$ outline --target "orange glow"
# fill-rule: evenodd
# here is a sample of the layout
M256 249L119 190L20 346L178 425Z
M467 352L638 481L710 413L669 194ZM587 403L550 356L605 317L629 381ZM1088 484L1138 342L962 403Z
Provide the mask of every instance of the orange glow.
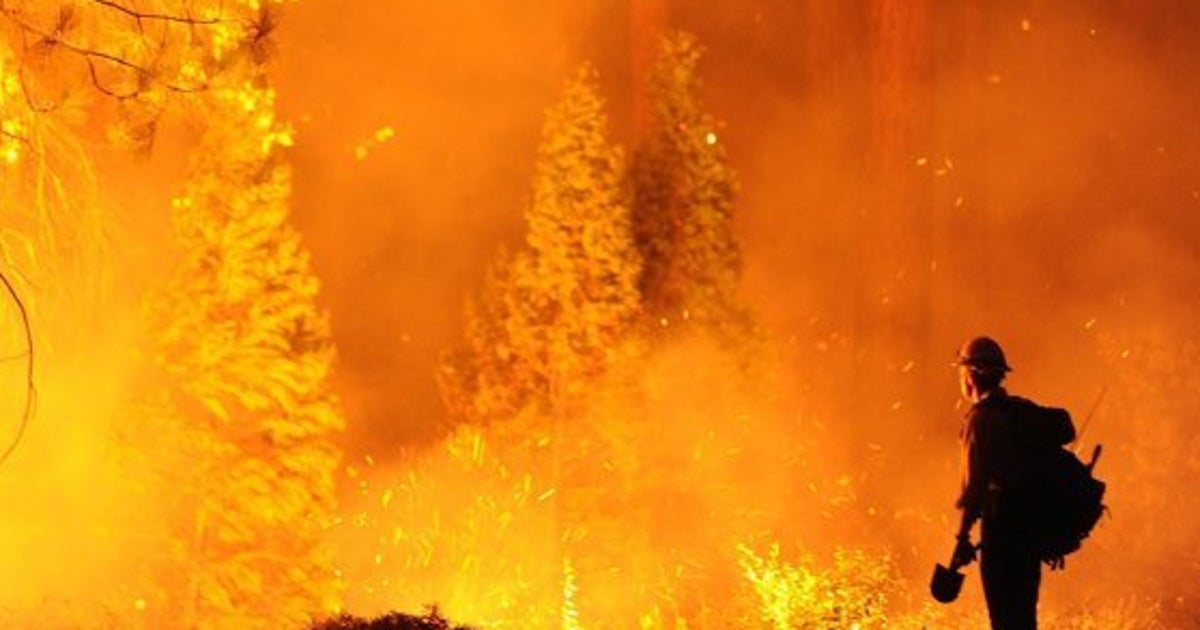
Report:
M1040 616L1046 628L1180 628L1200 617L1200 508L1187 498L1200 480L1197 309L1200 305L1199 8L1167 0L1047 3L819 2L340 2L333 0L6 0L0 8L0 268L28 306L36 359L34 413L22 428L27 353L19 310L0 295L0 448L17 444L0 468L0 627L300 628L339 611L364 616L437 607L448 619L485 628L984 628L986 623L976 567L953 607L934 606L926 592L929 570L952 551L961 405L951 358L964 338L986 333L1002 341L1014 367L1010 391L1071 410L1078 425L1103 392L1079 448L1102 443L1111 512L1062 573L1044 573ZM696 72L654 73L660 38L678 27L696 34Z

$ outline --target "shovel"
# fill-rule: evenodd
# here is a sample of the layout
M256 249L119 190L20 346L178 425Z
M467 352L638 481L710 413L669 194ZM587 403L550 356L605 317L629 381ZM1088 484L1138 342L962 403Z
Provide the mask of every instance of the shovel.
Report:
M959 566L952 559L949 568L937 563L930 584L931 595L940 603L949 603L955 601L961 590L964 578L964 574L958 571Z

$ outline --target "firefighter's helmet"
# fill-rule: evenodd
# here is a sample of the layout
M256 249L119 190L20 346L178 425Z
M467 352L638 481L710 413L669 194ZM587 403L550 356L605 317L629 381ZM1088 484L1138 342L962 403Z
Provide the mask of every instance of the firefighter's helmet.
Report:
M1011 372L1011 368L1007 363L1003 351L998 343L989 337L984 336L974 338L965 343L960 349L955 364L978 370L999 370L1003 372Z

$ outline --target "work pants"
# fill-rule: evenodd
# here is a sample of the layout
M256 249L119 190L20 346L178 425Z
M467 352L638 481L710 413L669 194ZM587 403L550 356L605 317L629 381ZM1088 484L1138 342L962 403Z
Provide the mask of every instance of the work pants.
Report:
M981 549L980 566L983 588L990 618L992 630L1037 630L1037 605L1041 574L1040 559L1030 550L1018 545L992 544L985 538Z

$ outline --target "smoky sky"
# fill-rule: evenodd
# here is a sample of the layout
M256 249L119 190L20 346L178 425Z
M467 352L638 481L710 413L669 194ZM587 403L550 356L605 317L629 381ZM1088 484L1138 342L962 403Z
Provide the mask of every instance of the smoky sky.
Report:
M952 535L959 405L950 358L963 339L984 332L1001 340L1014 367L1012 391L1070 409L1077 421L1091 419L1087 438L1109 448L1100 470L1112 483L1113 517L1084 548L1102 550L1073 563L1104 568L1108 591L1097 591L1101 572L1069 571L1065 580L1082 599L1130 593L1130 576L1143 575L1138 594L1196 598L1195 509L1184 501L1200 478L1194 427L1200 347L1194 338L1200 281L1200 43L1200 5L1169 0L955 2L729 0L667 3L667 26L693 31L704 46L702 96L741 183L735 222L744 250L743 293L766 327L782 361L779 414L761 422L760 447L797 439L818 444L812 466L833 483L854 485L863 514L854 531L893 547L920 581ZM364 452L391 469L443 432L445 418L434 377L439 354L459 341L464 302L479 289L499 249L520 247L542 117L580 63L597 68L615 141L631 150L635 101L631 16L649 0L386 2L301 1L283 6L271 70L281 116L296 127L292 214L319 277L339 356L334 386L347 411L347 463L360 463ZM3 480L14 509L4 525L27 561L5 569L22 601L43 603L46 584L61 594L120 582L145 533L160 525L159 506L140 506L101 451L114 434L95 410L123 408L149 335L140 328L139 309L180 253L168 251L170 198L181 193L190 152L203 125L171 114L147 157L94 154L111 267L96 271L114 305L86 314L47 308L38 359L51 376L38 387L44 399ZM880 230L866 200L887 182L864 166L878 139L873 91L880 62L869 25L879 7L923 6L922 70L912 73L897 111L922 119L922 132L896 148L895 164L920 191L922 227ZM888 329L896 346L864 343L880 307L874 279L923 278L922 332ZM831 527L788 504L779 508L810 546L842 544ZM123 523L114 542L79 553L77 541L94 539L96 524ZM897 268L862 272L915 240L923 244ZM918 379L920 400L895 398L890 382ZM8 363L3 378L20 388L20 364ZM1153 508L1176 519L1131 514L1129 505ZM67 563L82 569L65 584L59 569ZM2 410L16 418L15 399ZM90 200L91 187L71 191Z
M477 290L498 248L519 246L542 111L554 101L571 70L587 61L599 70L616 141L631 142L630 6L615 2L344 3L312 0L288 7L282 22L275 72L283 112L300 130L294 154L296 217L323 283L322 303L330 311L340 355L338 377L350 417L351 443L377 451L434 434L443 414L433 376L438 355L460 336L463 301ZM988 330L1027 360L1028 387L1087 401L1091 387L1044 387L1037 366L1062 365L1059 349L1088 342L1098 323L1174 317L1195 300L1180 294L1197 276L1198 133L1190 122L1197 101L1196 52L1186 30L1200 21L1197 11L1173 4L1016 3L1002 8L965 8L928 3L929 68L916 109L931 123L904 156L928 183L932 219L927 269L899 271L930 274L930 356L949 356L964 337ZM865 117L872 67L865 47L869 5L753 1L671 5L669 25L695 32L708 51L701 67L703 94L742 183L736 220L746 249L745 291L783 346L792 367L810 373L794 385L835 393L852 374L807 368L853 335L858 308L845 272L889 244L863 241L857 198L877 183L862 173L860 153L873 139ZM954 390L948 375L919 357L934 396L952 418ZM395 137L373 143L373 133L390 126Z

